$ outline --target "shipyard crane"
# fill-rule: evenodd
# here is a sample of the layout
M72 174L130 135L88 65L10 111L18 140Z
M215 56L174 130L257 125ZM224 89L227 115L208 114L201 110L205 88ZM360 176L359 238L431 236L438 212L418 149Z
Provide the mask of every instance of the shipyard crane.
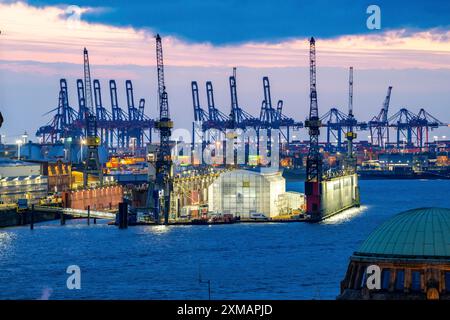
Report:
M356 162L354 158L353 151L353 140L356 139L357 135L354 131L356 125L356 121L353 114L353 67L349 67L349 88L348 103L347 130L346 134L347 142L347 169L356 170Z
M172 166L170 140L171 136L171 130L173 127L173 123L170 118L169 110L168 97L166 90L164 79L163 51L161 38L159 34L156 37L156 50L157 68L158 90L159 114L159 119L155 124L160 136L160 144L156 155L155 172L156 176L155 187L153 196L155 200L155 221L159 224L159 219L162 214L164 217L164 224L168 224L170 205L170 194L172 190Z
M307 214L310 215L312 220L314 220L320 217L320 184L322 180L322 161L319 146L319 139L321 123L319 117L317 97L316 78L316 62L315 39L311 36L310 43L309 57L310 59L310 103L309 118L305 121L305 125L309 130L309 135L310 139L306 167L306 172L305 189L307 208Z
M371 144L384 148L389 144L389 122L388 115L390 100L391 96L392 86L389 86L388 89L387 94L384 101L383 106L379 114L372 119L368 124L369 129L370 133Z
M92 87L90 69L88 52L86 48L84 48L84 70L85 106L86 114L85 112L86 130L85 132L87 149L87 157L85 163L83 178L83 184L86 188L89 175L97 175L101 186L103 183L103 175L98 152L98 148L100 144L100 139L97 135L97 122L93 107Z

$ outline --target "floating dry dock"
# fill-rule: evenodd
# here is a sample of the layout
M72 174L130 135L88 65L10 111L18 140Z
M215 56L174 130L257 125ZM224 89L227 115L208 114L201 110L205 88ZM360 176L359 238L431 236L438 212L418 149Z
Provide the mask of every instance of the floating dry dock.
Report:
M340 173L334 176L329 177L319 182L306 182L305 185L306 200L307 206L307 212L316 212L316 214L310 215L308 217L309 221L316 222L323 220L352 207L359 207L360 203L360 198L358 180L357 174L353 172L347 173Z

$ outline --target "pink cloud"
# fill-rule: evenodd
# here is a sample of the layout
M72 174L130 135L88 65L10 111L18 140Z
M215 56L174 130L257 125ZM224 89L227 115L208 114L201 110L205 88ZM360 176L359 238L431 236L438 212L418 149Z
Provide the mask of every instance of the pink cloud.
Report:
M82 20L75 25L66 18L65 8L58 6L36 7L20 2L9 4L0 4L0 19L4 26L1 37L3 45L0 51L0 60L17 62L21 61L82 63L82 49L86 46L89 50L92 63L98 65L126 65L153 66L155 62L153 31L146 29L136 29L129 27L115 27L103 24L89 23ZM343 36L332 39L318 39L317 45L318 55L318 63L323 67L346 67L352 65L359 69L397 69L420 68L431 69L450 68L450 30L430 30L418 32L403 30L392 30L379 34ZM208 43L188 43L174 37L164 37L165 64L176 66L207 66L228 67L235 66L258 67L295 67L307 65L308 39L293 39L276 43L258 42L224 46L214 46ZM96 8L82 8L83 12L91 9L95 12Z

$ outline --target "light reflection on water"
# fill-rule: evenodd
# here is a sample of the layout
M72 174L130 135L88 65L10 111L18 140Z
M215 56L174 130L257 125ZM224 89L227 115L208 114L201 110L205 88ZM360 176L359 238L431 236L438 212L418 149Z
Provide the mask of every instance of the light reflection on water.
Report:
M0 231L0 257L4 255L8 254L8 250L10 250L11 243L14 239L15 238L15 234L7 232L8 231Z
M345 210L338 214L330 217L322 222L324 224L337 224L344 223L368 211L369 207L370 206L362 205L359 207L350 208L346 210Z

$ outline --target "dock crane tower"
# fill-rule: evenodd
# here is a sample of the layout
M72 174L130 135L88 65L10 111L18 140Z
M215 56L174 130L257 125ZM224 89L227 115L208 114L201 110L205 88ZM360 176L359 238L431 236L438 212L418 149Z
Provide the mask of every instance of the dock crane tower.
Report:
M156 40L157 74L158 82L158 92L159 114L159 119L155 124L156 129L159 131L160 139L160 144L156 154L155 171L155 182L153 192L154 206L155 222L159 223L161 215L164 217L164 224L168 224L169 213L170 209L170 195L172 191L172 165L170 139L171 137L171 131L173 127L173 123L170 118L169 110L168 97L166 90L164 79L164 75L163 54L161 37L157 33Z
M354 131L356 125L356 121L353 114L353 67L349 67L349 86L348 109L348 126L346 134L347 142L347 170L356 170L356 162L353 153L353 140L356 139L357 135Z
M310 43L310 49L309 53L310 63L310 105L309 118L305 121L305 125L309 130L309 135L310 139L309 146L309 151L307 156L306 171L305 189L307 208L307 213L311 218L311 220L317 220L320 216L320 210L321 192L320 187L322 179L322 160L319 148L319 139L321 123L319 116L318 109L316 83L316 62L315 39L311 36Z
M88 50L84 47L84 86L85 92L84 96L85 102L85 110L86 131L85 131L87 151L87 157L85 162L83 178L83 184L86 188L89 175L97 175L101 186L103 183L103 175L98 152L98 148L100 144L100 139L97 135L97 121L93 105L92 85L91 80Z

